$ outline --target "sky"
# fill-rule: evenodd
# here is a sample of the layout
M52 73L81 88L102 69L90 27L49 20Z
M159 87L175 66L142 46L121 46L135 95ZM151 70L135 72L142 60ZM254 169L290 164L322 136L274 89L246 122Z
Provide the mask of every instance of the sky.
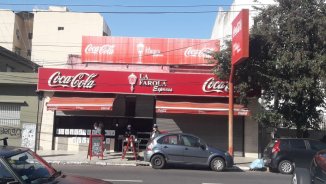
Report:
M83 0L0 0L0 9L10 9L16 11L30 11L34 8L47 9L49 5L59 5L57 6L68 5L69 11L86 12L100 12L106 21L111 31L112 36L140 37L159 38L183 38L206 39L210 39L215 21L218 8L222 6L224 10L228 10L232 0L93 0L89 1ZM167 12L175 12L173 13L165 13Z

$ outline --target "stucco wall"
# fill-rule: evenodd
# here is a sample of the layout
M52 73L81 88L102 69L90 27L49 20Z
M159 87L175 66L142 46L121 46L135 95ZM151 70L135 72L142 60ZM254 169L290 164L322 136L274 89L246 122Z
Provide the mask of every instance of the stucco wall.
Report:
M74 54L81 55L82 36L103 36L103 32L104 32L109 30L103 18L100 14L96 13L86 13L63 12L38 12L34 14L33 45L32 60L41 65L46 66L50 65L52 67L61 67L67 62L69 54ZM58 30L58 27L62 27L64 30Z
M40 125L40 132L39 149L42 150L50 150L52 149L53 133L54 113L53 111L48 111L46 105L47 102L49 102L51 96L52 98L53 94L52 92L45 92L44 95L44 103L42 104L43 106L42 119Z
M1 46L11 51L12 51L13 47L14 26L15 17L15 13L9 10L7 11L2 10L1 12L0 10L0 24L1 22L0 31L0 46Z
M21 146L22 138L22 132L23 124L27 123L36 124L37 122L37 113L41 111L41 108L38 109L38 98L36 92L36 85L23 85L1 84L0 82L0 103L7 104L14 104L21 107L20 110L20 125L16 127L17 126L0 126L1 130L0 138L6 137L10 138L8 139L9 145L17 146ZM5 117L0 117L3 118Z

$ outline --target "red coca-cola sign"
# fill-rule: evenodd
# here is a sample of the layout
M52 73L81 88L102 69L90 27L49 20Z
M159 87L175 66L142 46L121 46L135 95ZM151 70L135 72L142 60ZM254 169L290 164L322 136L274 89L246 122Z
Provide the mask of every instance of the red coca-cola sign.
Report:
M228 82L220 80L212 74L186 74L164 73L132 72L104 71L82 70L47 68L40 68L39 70L38 91L55 91L76 92L99 93L145 94L150 95L168 95L203 96L211 96L228 97Z
M188 39L155 38L115 37L108 36L104 37L84 36L82 42L82 62L93 62L116 63L139 64L157 64L162 65L185 64L204 64L209 63L207 59L211 58L210 53L220 50L219 40Z
M72 76L66 76L62 75L60 71L54 73L49 77L48 82L48 86L53 87L62 87L81 88L90 89L94 87L95 86L95 82L94 78L98 75L94 73L88 73L82 72Z

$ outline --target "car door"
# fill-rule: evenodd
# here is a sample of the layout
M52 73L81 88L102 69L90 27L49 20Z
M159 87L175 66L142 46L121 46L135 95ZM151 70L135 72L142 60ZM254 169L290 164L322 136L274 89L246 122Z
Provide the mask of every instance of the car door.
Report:
M206 164L208 159L209 153L207 149L206 150L206 146L204 147L200 146L202 145L200 139L197 137L196 137L189 135L181 135L181 143L184 147L183 153L184 157L184 161L187 163L196 164L201 164L199 165Z
M166 157L168 162L184 162L183 157L183 147L180 143L180 139L178 134L171 134L163 137L158 141L161 145L161 149L164 154Z
M310 149L315 153L321 150L326 149L326 143L320 142L322 141L312 140L307 141L309 142Z
M307 168L309 165L313 157L313 155L309 149L309 147L308 142L307 142L303 139L292 139L290 140L291 150L291 157L295 163L295 166L298 167L303 167Z

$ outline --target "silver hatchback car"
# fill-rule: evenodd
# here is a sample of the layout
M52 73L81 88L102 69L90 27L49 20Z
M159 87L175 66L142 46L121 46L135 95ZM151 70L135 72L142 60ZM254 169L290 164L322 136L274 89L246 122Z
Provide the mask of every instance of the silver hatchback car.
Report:
M208 146L204 141L194 135L182 133L171 133L167 134L162 134L153 139L148 142L146 150L144 153L144 160L151 163L153 169L160 169L165 167L168 163L174 163L198 165L209 166L212 170L217 171L221 171L227 168L232 167L234 163L233 158L228 152L212 147Z

